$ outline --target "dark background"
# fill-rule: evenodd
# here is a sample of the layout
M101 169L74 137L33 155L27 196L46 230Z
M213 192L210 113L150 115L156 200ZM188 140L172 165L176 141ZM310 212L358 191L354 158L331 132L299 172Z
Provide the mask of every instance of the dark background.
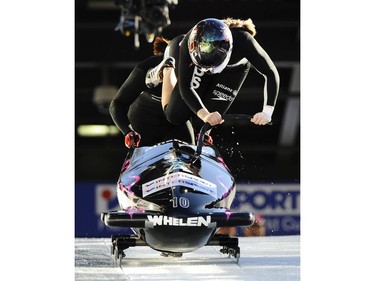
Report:
M163 29L163 36L170 39L177 35L185 33L201 19L211 17L220 18L229 17L245 19L252 18L256 26L257 32L256 39L272 58L279 70L281 81L279 97L274 113L272 126L222 126L212 131L215 143L230 168L239 182L300 182L300 81L299 77L300 45L300 2L296 0L244 0L240 1L218 0L179 0L178 5L169 11L171 25ZM147 43L142 34L139 50L134 47L133 35L127 37L114 30L120 18L120 10L112 0L76 0L75 9L75 122L76 128L82 124L101 124L114 125L109 113L102 113L93 101L93 94L96 87L107 84L120 87L136 64L152 54L152 44ZM127 151L123 143L123 135L98 138L83 138L75 135L75 181L116 181L123 160ZM252 69L236 99L228 113L254 114L262 109L264 79Z

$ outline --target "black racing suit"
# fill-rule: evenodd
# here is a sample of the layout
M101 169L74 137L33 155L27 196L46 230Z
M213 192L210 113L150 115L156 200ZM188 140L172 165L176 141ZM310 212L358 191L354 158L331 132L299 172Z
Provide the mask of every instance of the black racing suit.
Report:
M170 46L169 55L175 58L176 62L176 74L178 81L172 93L170 101L163 111L170 122L176 124L181 124L193 116L193 125L196 130L202 125L202 121L195 115L201 108L206 107L209 112L217 111L223 115L230 107L248 74L251 65L255 69L265 78L264 101L264 105L268 105L275 106L279 89L279 76L276 67L268 55L252 36L249 32L241 28L231 28L233 39L233 48L230 60L226 68L220 73L212 75L201 71L198 67L193 64L188 51L188 39L191 31L184 36L182 35L175 38L170 42Z
M167 121L163 112L161 104L161 84L152 89L147 88L145 81L147 70L159 64L162 60L163 56L153 56L138 64L133 70L120 88L117 94L111 103L109 108L110 114L114 122L121 132L125 135L131 130L129 126L141 135L140 146L148 146L171 139L178 139L190 143L194 143L193 131L190 123L181 122L181 125L174 125Z

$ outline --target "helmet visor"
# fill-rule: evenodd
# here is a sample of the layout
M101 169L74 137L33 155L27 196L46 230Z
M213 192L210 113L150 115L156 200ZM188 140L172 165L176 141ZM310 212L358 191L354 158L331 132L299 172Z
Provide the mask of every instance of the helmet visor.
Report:
M227 50L231 47L230 46L229 42L218 41L210 42L206 41L202 41L198 46L200 59L199 59L201 68L202 67L209 68L218 66L224 61L228 54Z

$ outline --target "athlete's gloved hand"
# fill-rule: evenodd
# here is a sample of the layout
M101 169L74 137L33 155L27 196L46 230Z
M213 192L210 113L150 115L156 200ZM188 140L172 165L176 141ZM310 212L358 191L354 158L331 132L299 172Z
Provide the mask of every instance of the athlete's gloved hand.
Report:
M125 145L127 148L134 147L138 147L140 142L141 138L140 134L134 131L131 131L125 135Z
M255 114L251 119L250 121L257 125L265 125L272 121L272 115L274 107L272 106L264 106L263 111Z

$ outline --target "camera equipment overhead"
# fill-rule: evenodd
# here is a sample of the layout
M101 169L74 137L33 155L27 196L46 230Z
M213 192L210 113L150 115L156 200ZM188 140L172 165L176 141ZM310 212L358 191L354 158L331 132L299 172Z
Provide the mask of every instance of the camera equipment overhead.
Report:
M153 42L154 38L160 35L163 29L171 24L169 16L169 9L174 7L178 4L178 0L115 0L115 4L121 9L120 21L114 29L128 36L132 31L134 34L134 44L135 48L139 48L140 44L139 37L140 34L144 34L147 42L149 43Z

